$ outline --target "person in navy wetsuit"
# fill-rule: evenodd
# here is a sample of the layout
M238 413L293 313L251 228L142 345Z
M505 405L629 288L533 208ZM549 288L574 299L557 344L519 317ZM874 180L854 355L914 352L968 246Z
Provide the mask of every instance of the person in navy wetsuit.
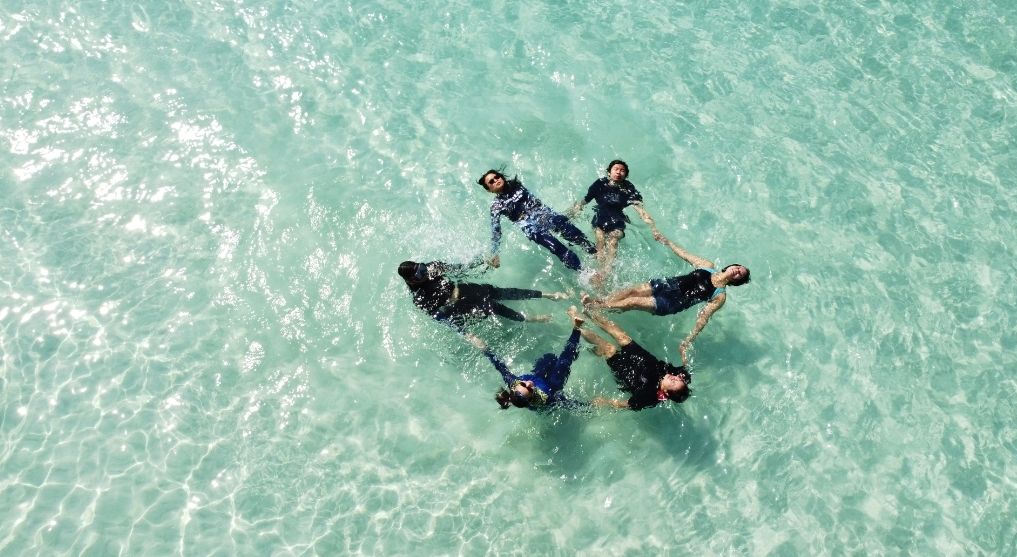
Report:
M545 298L558 300L567 298L568 294L561 292L546 293L538 290L499 287L488 284L452 281L449 277L458 278L466 275L484 263L481 259L470 264L451 264L438 261L427 263L404 261L399 265L398 272L413 295L413 303L433 318L463 332L464 325L471 319L495 315L515 321L548 321L551 316L543 315L529 317L500 303L503 300L515 300Z
M580 333L584 321L573 306L568 311L573 323L573 330L560 355L549 353L542 355L536 362L533 369L530 373L519 376L512 373L504 362L488 349L486 345L478 339L474 343L491 362L501 375L507 385L494 396L501 408L506 410L510 405L537 411L543 411L558 407L578 409L589 405L569 399L562 393L571 372L571 365L577 359Z
M517 178L509 180L498 170L488 170L478 179L478 183L495 196L490 208L492 237L491 265L495 267L499 266L498 252L502 233L500 220L503 216L516 223L529 239L549 250L569 268L577 271L581 269L581 264L577 255L550 233L554 232L560 235L571 244L580 246L591 254L596 253L596 248L583 233L564 216L552 210L527 190Z
M622 311L639 310L659 315L668 315L680 312L698 303L706 302L693 328L679 346L683 364L688 364L687 351L692 342L707 324L712 315L722 307L726 300L726 287L743 285L750 281L749 269L739 264L731 264L718 271L712 262L688 252L684 248L668 239L658 231L654 233L655 239L667 246L677 255L696 268L691 273L662 279L656 279L620 290L603 298L595 299L583 294L583 303L588 308L602 308Z
M658 231L652 218L643 206L642 196L628 179L629 171L627 163L617 159L610 162L607 167L607 176L596 180L589 188L583 200L575 204L566 214L571 218L579 215L587 203L596 200L596 209L591 223L593 227L596 241L597 255L600 268L592 280L594 285L600 285L610 272L616 256L619 240L624 237L626 225L629 221L623 210L630 205L654 233Z
M583 329L581 333L583 338L595 346L594 352L605 359L621 390L630 393L630 397L626 400L595 397L592 402L596 405L635 410L636 411L655 406L661 402L668 400L678 403L684 402L691 394L690 384L692 379L685 366L676 366L655 357L634 341L624 330L595 311L587 311L590 318L617 342L618 347L589 330Z

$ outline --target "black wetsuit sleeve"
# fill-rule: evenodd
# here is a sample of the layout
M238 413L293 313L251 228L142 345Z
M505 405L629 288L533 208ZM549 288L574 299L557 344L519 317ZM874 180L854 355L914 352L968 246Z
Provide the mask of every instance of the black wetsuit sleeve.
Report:
M637 411L657 405L659 401L657 399L655 391L651 392L646 390L635 393L628 400L629 409Z
M518 377L509 371L505 363L498 358L494 353L487 349L484 354L500 374L507 385L511 385L513 382L518 380Z
M629 198L627 204L632 205L644 202L641 194L635 187L631 182L626 181L627 186L630 188L630 193Z
M588 203L593 200L596 196L597 191L597 187L600 182L599 178L598 180L593 183L589 186L588 190L584 198L584 203Z

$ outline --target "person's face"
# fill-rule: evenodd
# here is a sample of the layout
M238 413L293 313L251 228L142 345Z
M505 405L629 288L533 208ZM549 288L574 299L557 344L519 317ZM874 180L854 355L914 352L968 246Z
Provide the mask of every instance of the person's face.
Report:
M619 182L623 180L627 177L627 171L624 165L615 163L610 169L609 172L609 179L614 182Z
M500 175L495 173L487 173L483 178L484 187L490 192L496 194L500 193L503 189L505 184L504 178Z
M728 281L736 281L744 278L748 274L748 270L744 266L738 265L733 265L725 270L725 276Z
M670 396L676 395L685 389L687 386L685 382L679 375L667 374L661 379L661 389Z
M517 383L513 390L516 394L522 398L529 400L533 396L534 390L534 381L521 381Z

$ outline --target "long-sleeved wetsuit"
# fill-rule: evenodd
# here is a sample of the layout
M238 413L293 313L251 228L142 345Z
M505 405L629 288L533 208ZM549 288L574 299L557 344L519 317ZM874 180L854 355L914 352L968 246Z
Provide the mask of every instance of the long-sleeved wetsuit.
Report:
M516 223L530 240L548 249L570 269L578 270L582 267L577 255L550 233L558 233L571 244L581 246L589 253L596 253L596 246L576 227L564 216L552 210L535 197L516 179L505 181L504 191L496 195L491 205L492 254L497 254L502 234L501 220L503 216Z
M413 303L437 320L447 323L459 331L471 317L481 318L491 315L497 315L515 321L525 321L524 315L500 303L499 300L516 300L542 298L542 292L530 289L506 288L485 284L452 281L447 277L466 274L472 266L468 265L451 264L436 261L426 264L428 279L418 284L406 283L413 296ZM453 300L453 295L458 289L458 297Z
M580 333L579 329L574 329L560 355L549 353L542 355L537 361L531 373L520 376L511 373L505 363L492 352L487 349L484 353L501 375L507 386L512 389L518 381L533 381L535 391L531 400L529 408L533 410L541 410L557 405L585 406L585 404L567 399L562 392L571 372L571 366L578 356Z

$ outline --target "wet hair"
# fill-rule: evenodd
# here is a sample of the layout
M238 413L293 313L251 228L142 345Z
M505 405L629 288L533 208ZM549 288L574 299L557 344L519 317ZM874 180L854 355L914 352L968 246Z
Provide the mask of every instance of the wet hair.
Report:
M607 165L606 170L607 173L610 174L611 169L614 165L619 164L623 166L625 170L625 177L627 178L629 174L629 167L625 161L618 159L613 160Z
M501 171L493 169L489 169L480 175L476 182L487 190L487 185L484 180L486 176L490 174L494 174L504 179L506 179L504 175Z
M692 379L691 375L684 366L681 366L675 375L679 376L685 384L684 388L676 393L669 393L668 397L670 401L681 404L691 396L692 392L690 385Z
M740 266L745 268L745 274L743 278L735 280L728 282L729 285L734 286L739 286L750 282L750 272L748 268L743 265L736 263L725 266L721 271L722 272L729 268L733 266Z
M415 276L416 270L418 263L411 261L405 261L399 264L398 273L404 280L408 281L413 280Z
M529 406L529 400L518 395L506 388L502 388L496 393L495 398L502 410L503 409L507 409L511 404L519 408L525 408Z
M498 169L490 169L481 174L477 181L484 189L489 191L487 185L484 181L485 177L490 174L494 174L499 177L505 180L507 186L520 185L521 183L518 178L518 175L514 176L510 179L505 174L505 167L503 166Z

